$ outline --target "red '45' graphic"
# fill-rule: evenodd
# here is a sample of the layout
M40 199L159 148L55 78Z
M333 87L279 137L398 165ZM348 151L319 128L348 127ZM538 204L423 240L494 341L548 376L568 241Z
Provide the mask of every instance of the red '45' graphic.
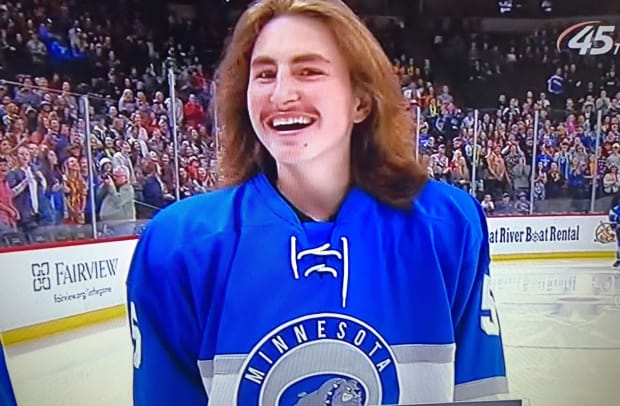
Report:
M559 36L556 42L556 49L560 52L564 49L568 49L573 51L577 51L579 55L602 55L609 54L618 55L620 47L620 43L617 38L615 25L606 25L600 21L587 21L580 23L574 24L563 31Z

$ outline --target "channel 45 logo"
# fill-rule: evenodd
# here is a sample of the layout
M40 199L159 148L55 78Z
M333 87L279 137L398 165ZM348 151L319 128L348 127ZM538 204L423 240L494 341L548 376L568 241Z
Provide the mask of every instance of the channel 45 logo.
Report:
M556 42L556 47L559 53L564 49L569 49L573 51L578 51L578 55L588 55L592 56L609 54L618 55L620 47L620 41L616 31L616 25L607 25L600 21L588 21L575 24L564 30L559 36Z
M51 288L50 267L48 261L43 263L33 263L31 266L31 271L33 278L33 288L34 292L45 290L50 290Z

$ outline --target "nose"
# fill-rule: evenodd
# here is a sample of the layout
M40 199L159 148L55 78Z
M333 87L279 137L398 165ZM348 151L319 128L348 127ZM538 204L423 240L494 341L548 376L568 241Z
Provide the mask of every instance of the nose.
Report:
M299 91L295 79L289 74L281 70L277 74L270 100L276 107L281 108L286 106L299 100Z

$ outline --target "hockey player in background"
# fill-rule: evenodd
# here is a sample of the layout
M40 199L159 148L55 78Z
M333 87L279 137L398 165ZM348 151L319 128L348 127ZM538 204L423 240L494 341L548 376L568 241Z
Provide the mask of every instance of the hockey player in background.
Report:
M466 400L507 392L507 383L500 326L491 287L488 229L483 211L477 201L459 188L427 179L425 171L416 161L412 141L413 123L390 63L376 39L343 2L334 0L259 0L241 16L218 71L217 113L223 129L222 175L226 185L220 190L183 200L158 213L145 230L135 250L127 281L134 365L134 405L199 405L228 406L350 404L377 405Z
M16 406L17 404L14 394L7 366L6 364L4 351L1 338L0 339L0 405L5 406Z
M617 250L616 253L616 260L612 266L616 268L620 267L620 211L620 192L613 195L611 206L609 212L609 220L614 231L616 235Z

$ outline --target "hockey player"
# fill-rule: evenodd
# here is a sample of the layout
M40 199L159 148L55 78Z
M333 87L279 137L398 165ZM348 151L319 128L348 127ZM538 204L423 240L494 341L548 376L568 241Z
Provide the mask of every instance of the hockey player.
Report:
M616 254L616 260L612 266L616 268L620 267L620 237L619 239L620 231L620 193L616 193L612 200L611 207L609 211L609 220L611 224L612 228L615 232L616 236L617 249Z
M4 351L1 338L0 339L0 405L5 406L16 406L17 404L14 394L10 378L6 364Z
M411 141L412 121L387 57L365 26L344 3L334 0L258 0L241 16L218 71L217 112L223 131L222 175L227 187L211 193L186 199L160 212L149 224L136 247L127 282L134 365L134 405L224 405L228 406L348 404L376 405L467 400L508 391L500 327L491 289L489 244L485 216L479 204L466 192L442 183L427 180L424 169L416 162Z

